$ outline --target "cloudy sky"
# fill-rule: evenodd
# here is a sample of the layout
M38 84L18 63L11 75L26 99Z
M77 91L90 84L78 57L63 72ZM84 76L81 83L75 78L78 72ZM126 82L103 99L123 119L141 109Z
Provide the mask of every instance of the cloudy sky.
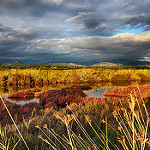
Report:
M44 63L57 62L74 62L80 64L92 64L104 61L117 62L126 62L132 60L137 60L150 61L150 0L0 0L0 62L13 62L17 61L22 62L40 62Z

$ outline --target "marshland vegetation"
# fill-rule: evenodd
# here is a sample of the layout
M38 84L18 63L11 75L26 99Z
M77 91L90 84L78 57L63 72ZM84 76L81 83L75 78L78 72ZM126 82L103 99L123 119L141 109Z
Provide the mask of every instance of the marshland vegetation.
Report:
M4 113L9 122L2 125L0 132L0 137L1 149L17 149L15 150L24 149L38 150L55 149L124 149L131 149L140 150L149 149L150 142L149 139L149 106L149 92L150 86L131 86L104 92L105 98L87 97L81 90L77 89L78 93L73 90L74 89L51 90L41 93L41 104L30 103L19 107L17 104L11 104L6 101L0 101L1 113L2 115ZM8 109L10 114L14 119L20 132L26 143L26 145L22 139L15 126L11 121L11 119L3 103L5 103ZM37 92L36 90L32 89L32 93ZM66 101L68 104L64 108ZM22 91L26 93L30 91ZM68 103L70 100L72 103Z
M116 69L104 69L100 68L96 69L92 68L87 68L89 69L84 69L56 70L52 70L32 69L8 69L0 70L0 78L1 80L0 85L4 87L13 85L16 86L28 86L35 87L33 86L38 85L40 86L52 84L67 83L90 83L111 82L115 83L119 82L123 82L140 81L150 81L150 73L149 69Z
M150 73L149 69L115 69L93 68L71 69L64 70L42 69L5 69L0 70L1 87L8 88L22 87L27 88L35 87L35 89L22 90L17 96L34 97L40 97L40 103L31 103L21 106L4 100L0 100L0 118L1 122L0 131L0 149L5 150L9 149L11 150L15 149L17 150L24 149L37 150L60 149L88 149L92 150L97 149L122 149L126 150L130 149L139 150L149 149L150 144L149 135L150 137L149 124L149 108L150 86L131 86L121 89L117 89L104 92L105 98L95 97L87 97L83 91L84 87L83 84L90 83L106 84L111 82L112 85L129 85L132 81L145 82L150 81ZM55 85L53 90L48 90L40 91L44 87L49 85ZM60 82L64 88L66 83L71 86L65 88L61 89ZM12 122L11 115L16 125ZM11 93L10 97L16 95ZM55 89L56 85L60 88ZM81 86L72 86L73 84ZM7 114L9 110L10 115Z

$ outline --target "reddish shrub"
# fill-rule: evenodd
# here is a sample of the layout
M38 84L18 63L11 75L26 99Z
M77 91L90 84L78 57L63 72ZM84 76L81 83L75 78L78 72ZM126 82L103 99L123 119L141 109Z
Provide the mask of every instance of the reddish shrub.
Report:
M11 103L7 101L4 100L5 103L8 109L13 117L13 119L16 115L17 116L17 120L14 121L19 122L23 120L23 118L30 118L32 113L33 113L33 116L37 115L41 115L42 114L41 111L42 107L37 103L29 103L22 106L17 104ZM3 125L5 124L12 123L12 122L9 115L8 114L8 113L3 104L1 100L0 103L0 121Z
M25 115L29 114L31 117L31 112L32 114L33 110L36 115L40 115L42 113L40 111L42 108L39 104L34 102L35 103L28 103L24 105L21 107L22 113L24 115Z
M35 81L35 85L39 86L43 86L43 79L36 79Z
M21 86L32 85L33 86L34 85L34 81L32 77L29 75L19 75L17 74L12 77L12 81L11 81L13 85L17 86Z
M8 95L8 98L25 98L30 99L34 98L34 94L30 92L20 91L19 92Z
M6 87L6 81L1 81L0 86L2 87Z
M143 81L149 81L150 79L150 77L145 76L147 75L139 74L140 80Z
M52 80L48 81L53 84L57 84L57 79L53 77L53 78L50 79Z
M8 98L25 98L30 99L34 98L34 96L35 92L39 92L41 90L37 89L30 89L26 90L21 90L16 93L15 93L8 95Z
M140 85L138 86L129 86L124 88L120 88L107 91L104 92L104 96L105 96L109 97L107 96L123 97L129 97L131 93L134 97L138 97L142 98L141 97L145 98L150 96L150 86L145 86L147 85L143 86L140 86Z
M34 97L34 98L39 99L41 96L41 92L35 92Z
M19 75L14 75L12 78L12 84L16 86L18 85L18 83Z
M78 83L80 83L82 81L78 78L80 77L76 75L73 77L73 82Z
M33 89L35 88L32 89L26 90L33 93L42 91L39 89Z
M111 78L111 82L123 81L127 81L131 80L131 75L123 74L119 74L121 75L115 75Z
M12 82L8 81L6 82L6 86L8 86L8 87L13 85Z
M49 85L49 80L43 80L43 85Z
M49 102L43 107L47 108L52 109L50 108L57 109L58 108L56 104L53 102Z
M77 89L86 90L93 89L91 87L87 86L78 85L74 85L70 87L66 87L62 89Z
M61 90L49 90L45 92L43 92L41 93L40 104L43 105L47 104L49 102L53 102L57 104L58 105L62 106L66 106L66 103L75 102L81 101L81 98L86 96L84 92L83 94L83 91L79 89L63 89Z
M12 123L7 111L6 110L6 109L3 104L1 100L0 101L0 120L1 124L3 124ZM9 102L4 100L5 105L6 105L10 112L12 116L18 115L20 112L19 113L20 105L15 104L11 103L9 103Z

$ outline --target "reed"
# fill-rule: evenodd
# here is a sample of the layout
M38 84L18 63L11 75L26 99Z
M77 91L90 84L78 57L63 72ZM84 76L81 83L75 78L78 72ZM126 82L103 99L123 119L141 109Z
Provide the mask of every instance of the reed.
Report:
M66 115L55 114L55 116L63 122L66 127L67 132L67 136L63 137L55 133L54 132L55 136L54 138L61 139L61 141L57 140L58 142L57 148L58 147L60 141L62 146L64 147L68 147L68 149L107 149L105 150L114 149L118 149L131 150L129 149L138 150L145 150L150 148L149 129L149 114L147 110L146 105L142 97L140 99L133 97L135 96L130 95L130 99L128 99L127 104L128 102L128 107L123 106L122 102L120 100L120 105L116 106L114 106L113 111L113 116L116 121L115 126L113 126L108 120L112 118L108 118L105 114L105 119L101 120L101 124L103 123L105 126L105 130L97 125L97 130L95 124L96 124L93 120L89 115L85 115L85 119L89 125L90 129L86 127L86 129L83 124L83 122L80 122L74 111L68 106L70 113ZM75 123L76 128L80 128L79 134L71 127L73 127L73 123ZM52 130L47 128L47 125L46 127L50 134L52 134ZM108 132L113 132L110 130L114 130L113 136ZM95 136L92 135L95 134Z
M7 136L8 135L7 131L2 131L5 142L0 141L0 143L6 143L5 147L11 146L11 148L15 147L15 149L27 148L24 144L22 140L20 134L16 134L21 138L17 138L17 139L14 145L12 143L12 136L15 137L16 133L20 131L23 138L24 136L24 141L29 144L29 149L33 150L44 149L55 149L66 150L73 149L71 150L82 149L93 150L99 149L110 150L114 149L119 150L149 150L150 146L149 134L149 113L147 109L146 103L144 101L141 90L141 86L134 91L136 93L129 94L130 97L126 98L126 103L122 103L122 101L116 103L104 101L100 98L87 98L83 99L82 103L76 103L67 105L67 107L57 111L52 109L48 113L44 113L40 116L33 117L33 111L30 118L16 125L14 123L13 127L14 131L11 132L11 136Z
M29 148L21 133L17 126L17 125L14 120L12 116L5 103L2 97L0 97L0 98L8 113L12 121L15 126L15 127L17 130L20 136L20 137L23 141L27 149L28 150L29 150ZM8 145L9 145L9 144L8 143Z
M8 86L12 85L19 86L32 86L39 85L41 86L50 84L65 83L74 83L93 82L99 82L97 83L110 81L115 82L122 81L126 82L131 81L150 81L150 74L149 70L145 70L125 69L120 69L116 70L106 69L94 69L90 68L88 69L84 69L64 70L51 70L31 69L12 69L0 70L1 87L2 86Z

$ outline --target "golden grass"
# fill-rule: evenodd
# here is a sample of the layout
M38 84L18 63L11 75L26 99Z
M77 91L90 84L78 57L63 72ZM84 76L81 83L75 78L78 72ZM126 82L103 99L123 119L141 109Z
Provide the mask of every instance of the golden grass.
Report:
M145 103L141 97L140 101L142 101L142 106L140 102L139 104L139 99L134 98L131 94L131 96L127 103L128 103L128 107L126 109L121 102L120 107L116 106L114 106L113 116L116 121L116 124L115 129L111 123L109 124L107 119L109 119L105 113L105 118L100 122L104 124L105 124L105 130L103 129L96 130L95 126L94 125L95 123L89 115L85 115L85 119L91 128L90 130L87 128L83 127L84 122L80 122L75 113L72 109L68 106L71 112L71 114L65 115L56 114L55 116L59 119L65 124L67 132L67 135L61 143L64 146L68 145L66 146L70 147L68 149L104 149L106 150L115 149L131 150L129 149L136 150L143 150L147 149L148 150L150 145L149 132L149 116ZM79 128L80 130L79 134L74 131L72 126L73 122L76 124L76 128ZM115 136L109 135L109 130L113 130L115 132ZM93 138L93 137L91 133L92 132L97 136ZM58 146L53 149L57 149ZM42 130L41 127L40 130ZM46 129L49 130L51 129Z
M1 87L2 86L8 86L13 84L14 85L18 86L33 85L31 86L38 85L46 85L52 83L75 83L96 82L100 83L101 82L113 81L111 82L126 81L150 81L150 71L145 69L145 70L125 69L112 70L110 69L96 69L90 68L88 69L84 69L64 70L50 70L30 69L12 69L0 70Z

